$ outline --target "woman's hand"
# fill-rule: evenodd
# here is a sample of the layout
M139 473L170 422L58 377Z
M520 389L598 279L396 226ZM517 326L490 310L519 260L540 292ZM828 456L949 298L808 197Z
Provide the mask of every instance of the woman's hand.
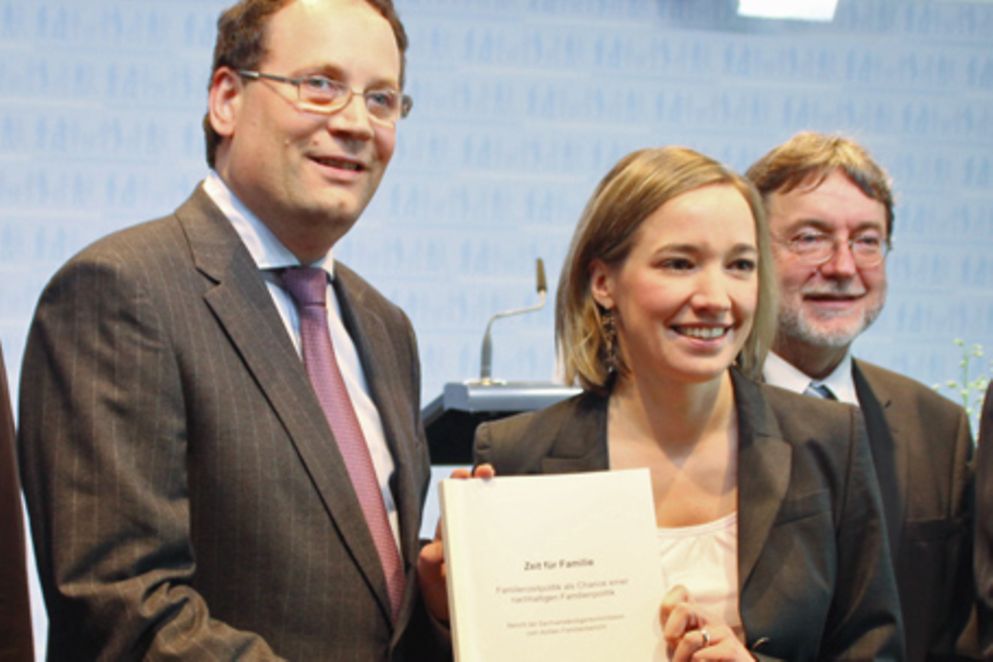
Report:
M450 619L445 574L444 552L440 522L439 520L433 541L421 548L417 563L417 575L422 598L431 616L439 622L447 625ZM455 469L450 477L456 479L481 478L486 479L496 476L494 468L488 463L474 467L471 471L467 469Z
M751 661L755 659L738 639L728 625L707 621L692 600L685 586L678 585L668 592L662 602L660 613L662 632L667 644L671 662L702 661L724 661L728 662Z

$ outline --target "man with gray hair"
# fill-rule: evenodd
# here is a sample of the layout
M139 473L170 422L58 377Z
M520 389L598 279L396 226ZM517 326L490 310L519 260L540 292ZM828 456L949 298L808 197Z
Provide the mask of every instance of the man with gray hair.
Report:
M835 399L860 407L867 426L875 468L883 498L890 548L900 594L908 660L945 659L973 645L959 642L973 606L971 571L971 456L973 446L965 410L916 381L852 356L851 343L880 315L886 296L886 259L894 230L893 196L885 172L858 143L842 137L804 131L760 158L746 173L765 199L780 293L778 331L764 370L766 382L816 397Z

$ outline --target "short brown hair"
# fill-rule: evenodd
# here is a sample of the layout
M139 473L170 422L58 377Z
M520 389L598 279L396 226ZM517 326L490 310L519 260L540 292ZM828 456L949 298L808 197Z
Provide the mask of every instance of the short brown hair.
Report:
M240 69L256 70L266 54L265 31L269 18L295 0L241 0L220 14L217 24L217 34L208 89L212 83L214 73L222 66L236 71ZM404 83L405 55L408 45L407 35L391 0L364 0L388 21L394 33L401 57L400 84L402 89ZM215 165L216 151L221 141L221 136L215 132L206 114L203 121L205 137L207 163L212 169Z
M748 169L746 176L756 187L765 201L773 193L787 193L804 184L819 185L835 170L839 169L868 197L879 202L884 206L886 214L887 244L891 241L894 222L894 200L888 175L872 158L867 150L849 138L815 132L800 132L759 159Z
M584 389L605 392L610 386L612 367L622 374L629 370L618 357L611 362L608 343L603 330L602 311L591 294L591 267L595 259L613 266L621 264L630 253L635 232L648 217L665 203L682 194L710 185L730 185L738 191L750 207L755 224L758 253L758 305L752 329L737 359L738 364L748 375L757 376L773 336L776 322L775 281L772 272L768 234L763 207L757 192L747 180L711 158L684 147L665 147L639 150L624 157L609 171L596 188L578 223L561 273L556 302L556 344L563 366L566 381L571 384L579 383Z

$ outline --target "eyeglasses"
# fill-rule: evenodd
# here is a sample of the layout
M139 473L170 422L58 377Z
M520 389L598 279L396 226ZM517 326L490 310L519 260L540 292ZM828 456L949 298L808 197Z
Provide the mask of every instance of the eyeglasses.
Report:
M827 262L838 252L839 240L831 234L806 229L798 232L791 237L776 240L803 261L810 266L817 266ZM889 243L876 231L866 231L844 240L852 254L855 264L861 267L874 267L882 263L890 249Z
M298 77L289 77L249 70L236 70L240 76L253 80L264 79L292 85L297 89L297 108L302 111L329 115L337 112L348 106L354 94L361 94L370 119L387 126L393 127L398 120L407 116L412 108L413 102L411 97L395 89L385 88L360 92L351 88L343 83L322 75L313 75Z

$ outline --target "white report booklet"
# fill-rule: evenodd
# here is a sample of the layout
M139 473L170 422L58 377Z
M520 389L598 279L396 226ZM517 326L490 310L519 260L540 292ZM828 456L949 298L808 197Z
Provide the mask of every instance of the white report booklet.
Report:
M617 660L650 662L667 658L659 624L662 584L653 500L648 469L588 473L442 481L440 488L445 556L454 652L456 662L516 662L560 660L575 662Z

